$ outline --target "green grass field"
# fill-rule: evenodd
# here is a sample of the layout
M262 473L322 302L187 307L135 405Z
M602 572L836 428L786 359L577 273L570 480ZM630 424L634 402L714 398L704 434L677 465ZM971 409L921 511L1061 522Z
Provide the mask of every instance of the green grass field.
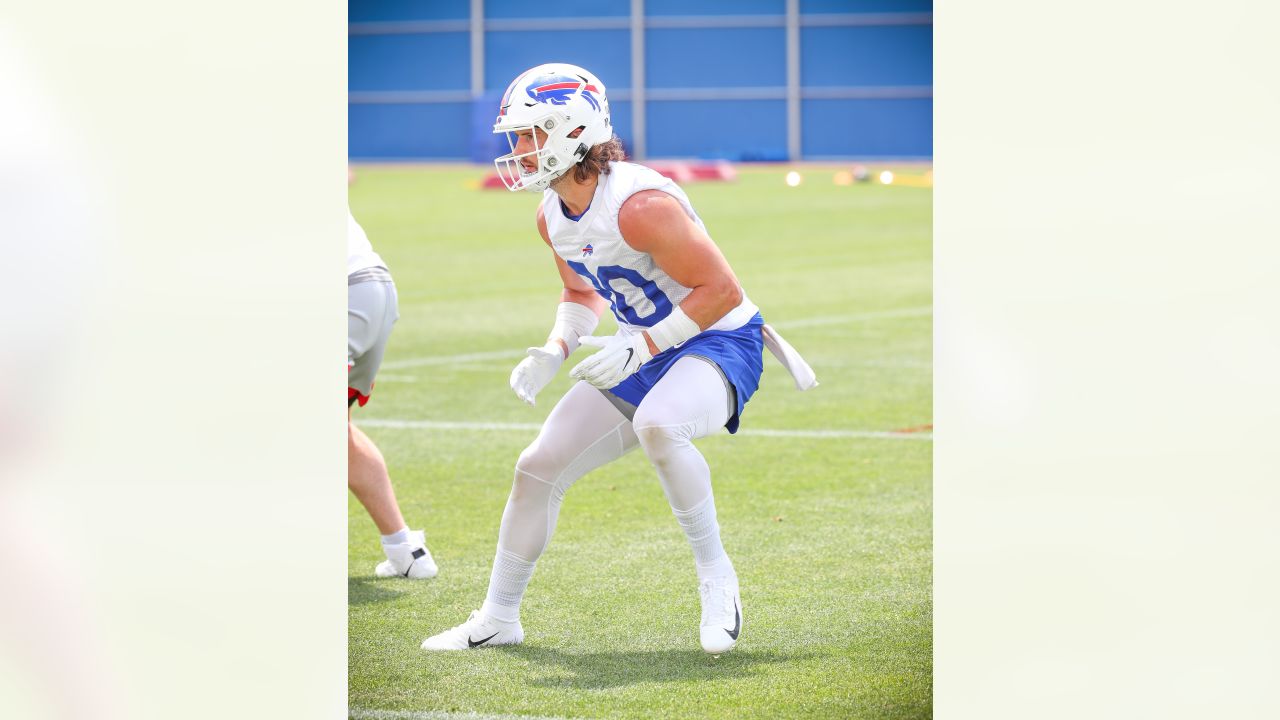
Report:
M784 167L743 167L736 182L691 184L685 189L751 298L812 364L822 384L811 392L797 393L784 369L767 353L761 387L748 405L739 436L723 433L697 442L711 466L723 541L740 575L744 621L738 648L716 659L703 653L698 642L699 604L692 555L642 451L584 476L566 497L555 536L541 559L522 606L523 646L431 654L418 649L422 638L461 623L482 602L515 460L569 383L566 371L586 353L579 351L530 409L507 386L508 374L527 346L541 344L552 321L560 284L551 258L534 227L535 195L474 189L484 168L357 167L349 205L397 279L401 314L371 403L354 418L382 448L410 527L424 528L441 574L428 582L374 578L373 567L382 558L376 529L353 496L349 504L349 703L354 718L426 718L481 715L616 718L709 718L776 717L917 718L932 716L932 441L928 431L886 437L873 434L932 424L931 191L928 187L833 184L834 167L807 166L799 188L783 184ZM761 430L806 431L800 438L749 433ZM922 176L925 166L895 168L901 176ZM606 317L598 333L614 331Z

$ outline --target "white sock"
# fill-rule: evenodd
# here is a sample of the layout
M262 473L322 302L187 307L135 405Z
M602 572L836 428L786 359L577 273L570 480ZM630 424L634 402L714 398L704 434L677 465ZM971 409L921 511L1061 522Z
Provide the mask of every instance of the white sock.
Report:
M684 511L676 510L673 506L673 512L689 540L693 553L699 582L709 578L734 576L735 572L721 542L713 496L709 495L706 499L690 510Z
M494 619L503 622L515 622L519 620L519 606L514 607L499 605L487 600L485 600L481 608L481 614L490 619Z
M525 590L534 570L536 562L527 561L499 547L496 553L486 600L481 610L486 616L507 622L516 622L519 618L519 607Z
M410 530L407 526L392 534L380 536L382 545L392 545L408 543Z

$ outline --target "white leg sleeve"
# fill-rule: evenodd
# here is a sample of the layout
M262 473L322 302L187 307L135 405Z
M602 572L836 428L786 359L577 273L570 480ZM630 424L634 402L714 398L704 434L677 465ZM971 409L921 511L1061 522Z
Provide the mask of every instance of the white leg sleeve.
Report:
M510 615L518 606L536 561L547 545L553 532L565 492L579 478L591 470L611 462L637 446L638 442L627 418L594 387L581 381L570 389L551 412L535 440L522 452L516 465L513 488L502 518L497 550L485 610L499 616Z
M733 569L721 543L712 490L709 466L691 441L718 431L730 417L729 392L718 369L705 360L687 356L678 360L642 401L634 416L634 429L640 443L657 472L669 502L691 545L700 579L734 575Z

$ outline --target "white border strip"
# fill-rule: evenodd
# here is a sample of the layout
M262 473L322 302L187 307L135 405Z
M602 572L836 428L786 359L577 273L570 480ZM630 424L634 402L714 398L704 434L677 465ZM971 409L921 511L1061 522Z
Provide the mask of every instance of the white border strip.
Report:
M506 431L535 432L541 429L542 425L537 423L521 423L415 420L371 418L358 420L357 424L362 427L378 427L382 428L445 431L476 431L483 432ZM743 436L780 438L817 439L877 439L933 441L932 433L915 433L849 430L804 430L748 429L744 428L736 434Z

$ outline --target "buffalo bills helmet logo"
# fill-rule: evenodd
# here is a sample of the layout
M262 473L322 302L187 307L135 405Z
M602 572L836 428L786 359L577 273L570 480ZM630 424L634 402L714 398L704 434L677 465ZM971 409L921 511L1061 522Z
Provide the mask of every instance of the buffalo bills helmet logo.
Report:
M565 75L550 75L537 78L530 82L526 89L526 93L537 102L560 106L566 105L569 99L581 88L580 94L595 110L600 111L600 103L593 94L600 92L598 88L585 78Z

